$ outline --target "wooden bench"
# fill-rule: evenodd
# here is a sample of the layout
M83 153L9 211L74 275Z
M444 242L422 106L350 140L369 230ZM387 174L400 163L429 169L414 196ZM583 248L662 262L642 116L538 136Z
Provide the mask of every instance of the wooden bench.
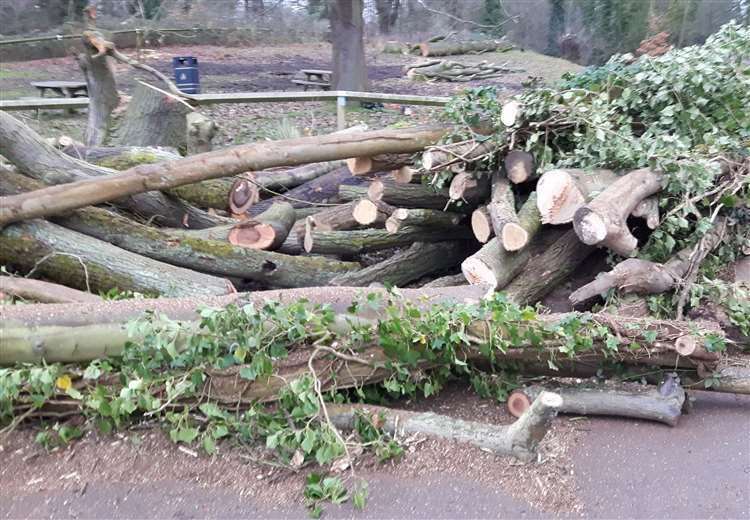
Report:
M324 90L329 90L331 86L332 71L328 70L312 69L302 69L300 72L306 79L292 79L293 83L304 86L305 91L310 87L318 87Z
M31 85L38 89L41 97L45 97L47 90L51 91L58 94L63 97L71 98L78 97L88 97L87 86L86 82L70 81L39 81L37 82L31 82Z

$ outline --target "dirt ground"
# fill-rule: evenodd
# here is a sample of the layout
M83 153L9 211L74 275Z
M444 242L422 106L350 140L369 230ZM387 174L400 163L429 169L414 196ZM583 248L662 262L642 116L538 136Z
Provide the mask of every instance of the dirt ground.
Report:
M350 504L326 507L326 518L535 518L558 517L616 518L750 518L750 397L695 392L695 408L674 429L657 423L606 418L559 417L544 442L538 462L526 465L462 444L417 437L408 439L406 452L400 461L381 465L369 460L356 466L357 474L369 482L369 502L364 512L355 511ZM33 443L34 431L29 429L14 432L1 448L0 518L219 518L230 517L305 518L302 500L304 472L298 474L253 462L247 450L224 443L214 458L180 451L157 429L137 429L106 438L91 433L70 447L48 453ZM504 424L511 421L503 406L479 398L459 383L433 398L402 404L408 408L448 414L459 418Z
M300 90L291 80L295 73L306 68L331 69L331 46L323 43L274 47L229 48L212 46L166 47L142 51L141 60L171 77L171 57L176 56L195 55L199 61L202 92L243 92ZM494 84L510 95L520 90L524 81L531 77L539 77L552 82L566 72L580 70L579 66L563 60L527 51L515 50L511 52L449 57L464 63L487 61L524 71L485 81L462 83L436 82L415 82L404 78L402 70L403 65L420 61L419 57L378 53L374 48L369 50L367 59L372 92L427 95L450 95L467 87ZM289 133L291 127L302 133L319 134L335 130L336 120L334 103L311 102L241 105L218 105L204 108L205 113L221 124L222 133L215 142L228 145L283 137ZM29 82L56 79L84 80L73 56L27 62L3 63L0 69L0 98L7 99L39 96ZM62 110L49 110L37 114L33 111L15 112L48 138L63 134L79 139L85 126L85 110L71 115ZM414 107L411 115L403 116L398 109L367 110L351 106L347 116L349 125L364 123L374 129L398 123L415 124L433 120L442 109L433 107ZM116 64L118 87L125 95L129 95L139 79L154 82L153 78L133 70L126 65ZM127 49L124 53L136 58L135 50Z

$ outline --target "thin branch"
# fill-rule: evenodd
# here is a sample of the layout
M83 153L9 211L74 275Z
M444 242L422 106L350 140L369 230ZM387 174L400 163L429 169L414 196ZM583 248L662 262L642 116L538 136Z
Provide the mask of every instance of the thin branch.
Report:
M497 24L491 25L482 24L469 20L463 19L452 14L434 9L427 6L423 0L417 0L417 3L426 10L432 13L449 18L457 22L467 24L486 29L493 29L501 27L511 21L515 23L519 17L517 15L506 19Z

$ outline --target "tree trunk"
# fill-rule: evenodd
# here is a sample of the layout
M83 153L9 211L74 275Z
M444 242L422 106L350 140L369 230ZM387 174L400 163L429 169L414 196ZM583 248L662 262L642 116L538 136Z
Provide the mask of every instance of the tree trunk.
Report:
M230 244L237 246L265 250L276 250L283 244L295 222L295 210L288 202L279 202L272 205L269 209L250 220L241 222L233 226L227 237Z
M25 300L42 303L66 303L99 302L104 301L101 297L87 292L81 291L64 286L39 280L6 276L0 276L0 297L11 296Z
M525 247L529 239L529 234L521 224L515 210L515 198L509 182L497 172L493 175L492 194L491 199L487 206L495 236L499 237L504 249L508 251L516 251ZM539 222L535 204L527 206L529 210L525 218L529 219L528 225L534 226L534 222Z
M467 239L471 237L470 231L466 228L461 226L438 228L440 229L404 226L396 233L390 233L384 229L370 229L346 231L309 231L306 235L304 241L305 252L320 254L351 255L408 245L414 242L438 242L446 240L454 240Z
M214 178L226 177L250 170L261 170L273 167L325 161L361 155L394 152L415 152L434 142L444 134L444 128L434 128L387 130L346 135L313 137L238 146L188 157L175 162L139 166L115 176L92 180L76 182L63 186L54 186L37 192L2 198L0 202L0 227L16 221L62 213L68 210L108 201L143 192L170 188Z
M311 229L320 231L349 230L360 227L360 223L355 219L353 213L358 201L349 201L351 202L325 208L319 212L312 216L306 217Z
M412 154L382 154L374 157L359 157L347 159L346 163L352 175L365 175L377 172L391 171L412 164Z
M330 11L331 31L333 47L333 87L337 90L360 91L367 91L368 85L368 80L366 60L364 48L364 37L363 0L332 0L330 4Z
M188 296L225 294L233 290L232 284L226 280L163 263L122 249L111 244L42 220L32 220L7 227L0 234L0 264L14 266L29 272L35 272L51 280L59 281L79 289L106 292L112 289L136 292L154 296Z
M140 83L135 90L122 122L118 130L118 143L122 145L137 146L169 146L185 152L187 145L187 115L192 113L193 109L183 101L158 89L152 87L144 83Z
M430 412L422 413L388 409L370 405L328 405L328 413L335 426L344 429L354 429L358 412L368 414L372 418L383 417L382 430L393 435L427 435L475 445L486 451L502 456L513 456L523 461L530 462L536 459L538 446L552 425L552 419L557 415L557 411L563 404L562 398L554 393L543 392L516 422L507 426L460 420L455 418Z
M374 281L399 287L433 273L455 266L465 255L467 247L465 241L443 241L435 243L415 243L410 247L380 262L358 271L342 274L332 279L330 284L340 286L366 286Z
M441 56L487 52L504 52L512 50L514 46L509 46L502 48L504 42L492 40L481 40L477 41L442 41L431 43L421 43L419 46L422 57Z
M380 201L375 202L368 199L358 200L352 211L353 217L359 224L366 226L376 226L380 224L384 224L388 218L392 215L396 208L384 202Z
M530 259L526 268L503 289L510 300L520 304L533 304L539 301L561 283L565 282L580 264L593 252L593 248L580 242L574 232L570 230L542 253ZM527 250L523 250L515 254L522 253Z
M681 415L686 396L681 386L672 381L660 389L654 387L633 389L634 384L627 388L607 386L587 387L550 385L546 386L533 385L513 391L508 399L507 406L510 413L516 417L520 416L530 407L532 402L544 391L554 392L562 397L563 403L558 413L581 415L608 415L656 421L672 426L676 425Z
M325 285L333 276L359 268L359 264L342 262L318 257L296 257L275 253L233 246L226 241L233 226L221 226L212 229L188 231L151 228L100 208L91 207L78 210L55 220L61 225L110 243L129 251L171 264L200 271L254 280L281 287ZM0 193L12 193L36 187L34 181L19 175L2 175L0 179Z
M422 208L444 210L451 204L447 189L436 190L429 186L420 184L401 184L397 183L391 179L382 179L371 182L367 194L369 199L375 202L382 201L397 207L414 208Z
M536 186L538 205L543 224L563 224L571 222L576 211L593 197L615 181L617 177L612 170L594 170L590 171L574 169L552 170L543 173Z
M462 262L462 272L470 284L488 286L495 290L502 289L519 273L523 270L533 253L529 247L519 251L511 252L503 246L501 238L496 236L489 241L477 252ZM518 216L519 224L524 230L530 239L536 235L541 226L538 219L535 196L532 194L521 209ZM550 236L557 236L555 230L550 230L542 244L547 243Z
M434 228L449 227L453 227L459 224L463 220L464 215L456 213L427 209L413 209L399 208L394 211L385 223L386 230L390 233L395 233L405 226L418 226Z
M89 100L88 113L88 122L84 137L86 146L95 146L103 144L108 137L112 112L118 105L120 100L113 69L106 54L100 55L96 47L92 45L94 39L101 38L101 34L94 32L86 32L82 38L83 47L85 52L78 55L78 62L86 81Z
M613 182L590 202L576 210L573 220L574 229L582 242L588 245L602 245L623 256L629 256L637 247L637 240L630 232L627 226L627 218L643 200L661 190L664 176L647 168L632 171Z
M88 180L94 177L107 177L109 182L116 182L118 176L115 170L95 166L75 159L50 146L33 130L5 112L0 111L0 153L26 175L48 184L56 185ZM120 198L113 197L116 204L144 218L152 219L159 224L174 227L182 227L187 220L188 226L196 228L213 226L223 223L223 219L217 218L173 198L168 197L159 192L135 193ZM163 163L157 168L167 168L168 163ZM69 185L58 187L62 190L68 190ZM4 207L4 199L0 204L0 208ZM150 191L143 189L139 191Z

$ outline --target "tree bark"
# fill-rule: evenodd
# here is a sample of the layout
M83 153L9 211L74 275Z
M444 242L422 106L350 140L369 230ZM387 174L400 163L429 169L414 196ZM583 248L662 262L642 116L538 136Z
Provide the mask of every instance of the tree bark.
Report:
M610 288L616 288L624 294L632 293L639 294L657 294L669 291L678 286L683 280L690 266L694 245L677 252L670 260L663 264L635 258L629 258L619 263L609 272L599 274L595 280L577 289L569 296L569 300L573 306L579 306L600 295L604 295ZM716 226L705 235L704 247L709 251L718 246L724 235L722 226Z
M588 245L602 245L623 256L627 256L637 248L637 240L630 232L627 226L627 218L643 200L661 190L664 176L647 168L633 171L619 178L588 203L576 210L573 220L574 229L582 242Z
M425 243L417 242L407 249L403 250L384 260L366 268L337 276L331 280L330 284L340 286L366 286L373 282L388 284L399 287L433 273L455 266L465 255L467 247L465 241L444 241L435 243Z
M100 297L90 293L74 289L61 285L39 280L6 276L0 276L0 295L11 296L25 300L42 303L66 303L99 302L104 300Z
M535 168L535 163L533 155L528 152L520 150L511 150L506 156L504 160L504 165L507 178L514 184L519 184L538 178L538 172Z
M365 175L377 172L391 171L405 166L411 165L413 160L411 154L382 154L377 156L369 157L364 156L347 159L346 164L352 174L356 176Z
M397 233L403 226L418 226L434 228L446 227L453 227L459 224L463 220L464 215L456 213L427 209L413 209L399 208L394 211L385 223L386 230L390 233Z
M532 402L544 391L554 392L562 397L563 404L557 412L578 415L608 415L650 420L664 423L670 426L675 426L680 418L686 397L683 388L678 384L663 385L661 390L651 387L647 389L639 389L605 386L589 387L567 386L546 386L534 385L513 391L508 399L507 406L510 413L516 417L520 416L530 407Z
M278 202L265 211L252 219L238 223L228 233L228 240L232 245L263 250L276 250L283 244L295 222L295 210L288 202Z
M58 224L115 245L133 253L194 270L254 280L280 287L324 285L335 275L360 268L358 264L337 261L319 257L296 257L270 252L232 246L227 241L233 225L221 226L204 230L176 230L151 228L100 208L88 207L55 219ZM33 188L38 185L32 180L20 175L2 175L0 179L0 193L15 193Z
M335 426L344 429L354 429L357 416L356 411L367 414L372 418L383 418L382 429L393 435L421 434L475 445L486 451L502 456L512 456L526 462L533 461L537 455L537 448L551 426L552 422L563 402L559 395L544 391L516 422L507 426L460 420L455 418L430 412L422 413L388 409L370 405L328 405L328 413Z
M384 224L396 209L395 207L381 201L374 202L368 199L357 200L352 212L354 218L360 224L366 226Z
M436 190L429 186L418 184L401 184L397 183L391 179L374 180L370 185L367 194L369 199L375 202L385 202L394 206L409 208L422 208L443 210L450 206L451 202L447 189Z
M524 269L533 253L529 247L518 251L510 251L503 246L501 238L496 236L489 241L477 252L462 262L462 272L470 284L488 286L492 289L497 290L502 289L519 273ZM524 230L530 239L536 235L541 226L538 219L535 196L532 194L521 209L518 216L519 224ZM554 231L550 230L549 236L557 236ZM544 244L550 239L546 238Z
M87 31L82 37L84 52L77 56L78 62L86 81L89 100L88 113L88 121L84 138L86 146L95 146L103 144L108 137L112 112L118 105L120 100L113 69L106 54L100 54L94 45L96 38L101 39L101 33Z
M233 291L232 284L226 280L164 263L122 249L111 244L42 220L34 220L7 227L0 234L0 263L13 266L80 289L106 292L112 289L142 293L147 295L177 296L218 295Z
M467 228L460 226L438 228L440 229L407 226L403 226L397 233L390 233L384 229L369 229L346 231L307 231L304 241L304 248L306 252L320 254L351 255L408 245L414 242L438 242L446 240L456 240L467 239L472 236Z
M515 209L515 198L509 182L497 171L493 176L492 185L492 197L487 206L495 236L499 237L504 248L508 251L516 251L525 247L529 239L529 235L521 225Z
M311 229L320 231L349 230L360 227L360 223L355 219L353 213L356 206L359 201L349 201L351 202L325 208L319 212L312 216L307 217L306 221L310 223Z
M462 273L451 275L447 275L433 280L427 283L422 286L424 288L434 288L449 287L464 286L469 285Z
M52 185L71 183L98 178L107 178L111 181L116 181L117 171L106 168L98 167L70 157L46 143L35 131L3 111L0 111L0 153L26 175L30 177ZM129 194L121 198L113 197L115 204L144 218L153 219L156 223L173 227L182 227L187 220L188 225L195 228L208 227L221 224L222 220L158 192ZM168 163L161 163L158 168L168 167ZM1 200L0 208L4 207L5 201ZM56 189L66 190L66 186L61 186Z
M343 135L313 137L238 146L188 157L174 162L138 166L115 176L76 182L63 186L55 186L31 193L0 199L0 227L16 221L62 213L68 210L112 200L142 192L172 188L209 179L229 176L250 170L261 170L278 166L327 161L359 155L393 152L415 152L434 142L442 136L444 128L431 128L390 130Z
M563 224L571 222L576 211L618 178L612 170L594 170L590 171L574 169L565 170L551 170L544 173L539 180L536 188L538 199L538 207L544 224Z
M333 55L333 85L336 90L361 91L368 91L368 79L364 43L364 37L363 0L331 0L330 5L330 14Z
M135 90L122 122L118 130L118 141L119 145L140 146L168 146L183 151L187 149L187 115L193 113L193 109L185 102L171 95L167 94L144 83L140 83Z
M468 204L474 205L486 199L490 193L490 186L489 175L476 172L460 172L454 176L450 183L448 192L451 201L462 201Z
M501 41L491 40L480 40L476 41L442 41L431 43L421 43L419 46L422 57L441 56L487 52L504 52L512 50L514 46L509 46L503 47L505 43Z

